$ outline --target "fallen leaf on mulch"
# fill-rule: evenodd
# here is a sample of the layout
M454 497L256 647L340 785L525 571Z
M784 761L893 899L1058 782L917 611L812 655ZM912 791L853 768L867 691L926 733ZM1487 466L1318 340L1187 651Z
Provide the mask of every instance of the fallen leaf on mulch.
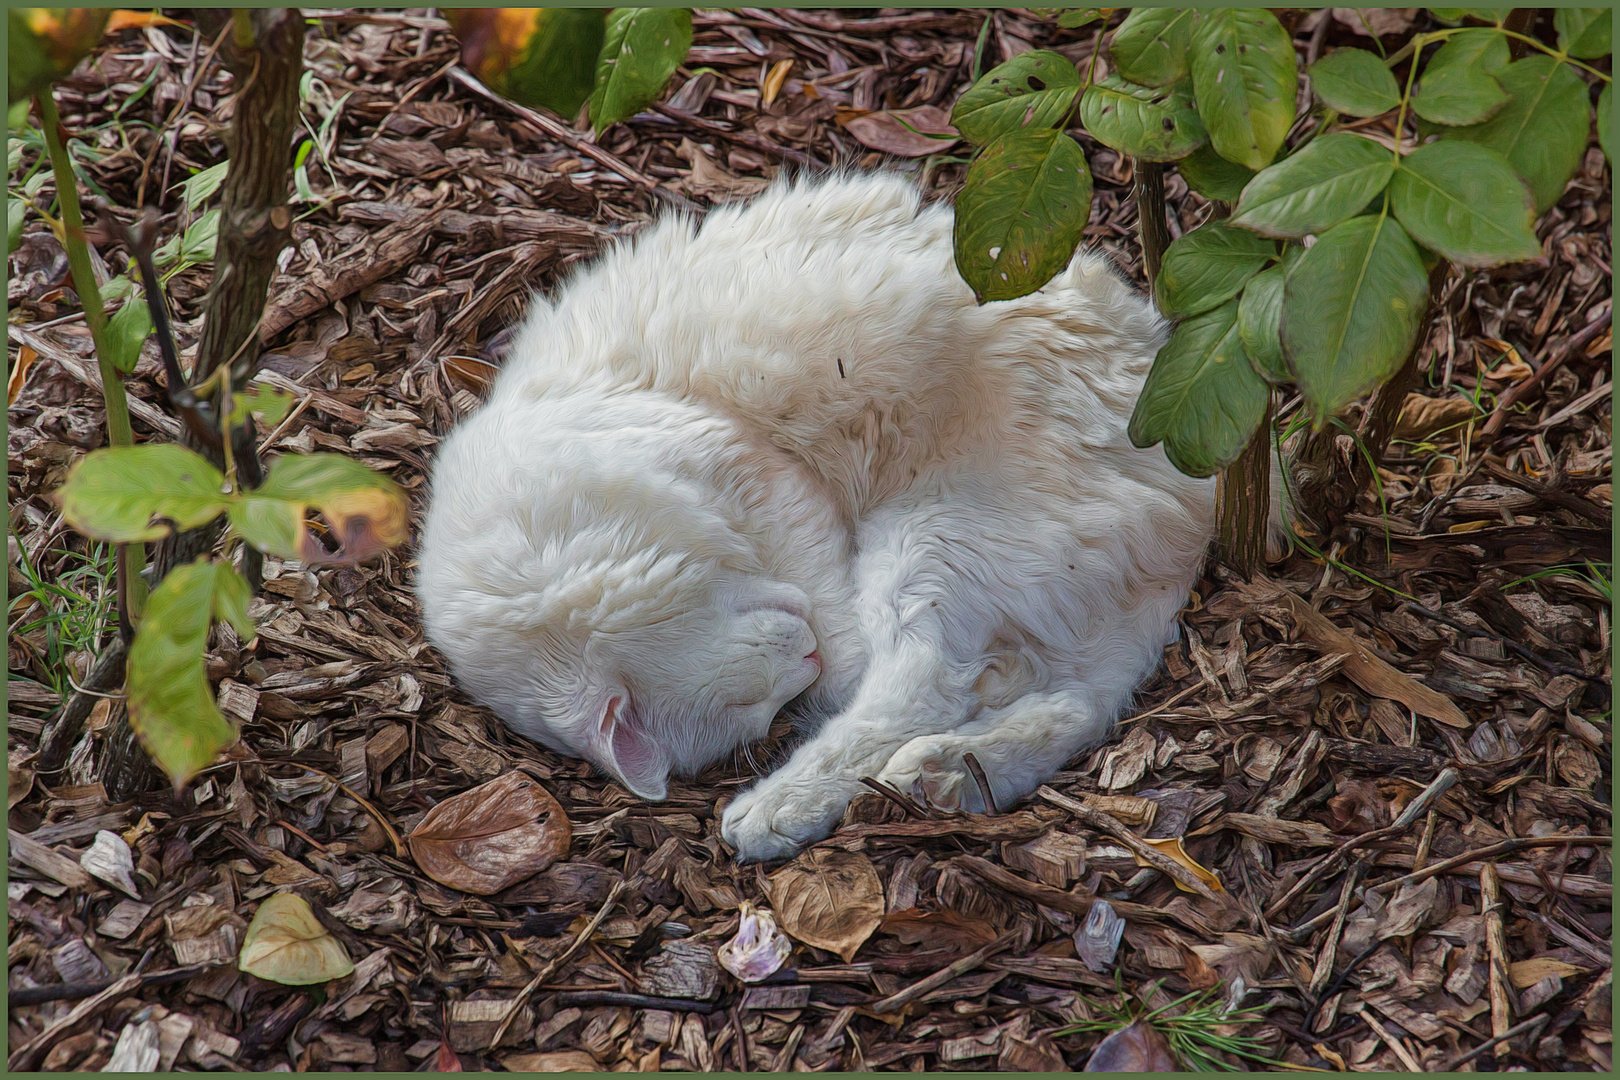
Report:
M572 837L571 823L556 800L526 773L514 771L439 803L416 827L407 839L414 860L427 876L454 889L488 896L540 872L567 853Z
M305 900L294 893L278 893L268 898L261 906L248 928L239 959L239 970L266 980L289 985L309 985L328 982L352 974L354 966L342 944L322 926Z
M883 886L873 865L865 855L814 848L768 878L769 896L786 932L806 944L836 953L847 963L882 922L885 908Z
M1143 842L1152 847L1184 867L1213 891L1218 892L1223 891L1223 886L1218 877L1191 857L1186 851L1179 836L1169 838L1144 838ZM1147 867L1153 865L1138 855L1136 859L1138 866ZM1194 893L1194 890L1176 882L1176 887L1185 892Z
M737 176L713 160L703 149L689 139L683 138L675 154L691 166L691 175L682 183L688 193L718 202L748 197L762 192L771 182L766 178Z
M891 913L882 920L881 928L884 933L895 935L902 943L929 949L951 948L971 952L993 941L997 936L995 930L983 922L970 920L953 910L928 911L913 908Z
M1150 1025L1141 1021L1136 1021L1103 1039L1093 1051L1084 1071L1091 1072L1174 1072L1182 1070L1165 1037Z
M857 141L870 148L902 157L920 157L942 152L957 143L956 130L949 124L949 113L941 107L925 105L910 109L873 111L841 121L842 125ZM945 139L929 137L942 134L952 137Z
M1433 398L1417 393L1410 393L1404 401L1395 429L1394 438L1402 440L1419 440L1458 427L1480 414L1471 400L1459 397Z

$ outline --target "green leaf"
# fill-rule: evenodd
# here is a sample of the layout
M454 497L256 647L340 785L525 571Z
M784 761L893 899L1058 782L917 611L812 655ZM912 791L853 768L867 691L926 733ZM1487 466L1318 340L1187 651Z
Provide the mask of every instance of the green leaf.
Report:
M1560 48L1568 55L1580 59L1594 59L1609 54L1611 50L1612 14L1610 8L1556 8L1554 18Z
M1321 59L1309 69L1311 85L1318 98L1337 112L1358 117L1373 117L1398 107L1401 98L1400 89L1393 75L1382 60L1369 51L1355 48L1337 49Z
M1256 170L1268 165L1282 144L1295 116L1297 62L1290 37L1272 13L1264 9L1205 9L1196 14L1189 53L1198 109L1215 149L1223 157Z
M1501 153L1530 185L1538 216L1555 204L1584 156L1591 120L1589 91L1586 83L1567 65L1540 54L1508 64L1497 76L1511 100L1485 123L1448 130L1442 138L1475 141Z
M1237 202L1245 186L1257 173L1242 165L1227 161L1206 144L1178 162L1178 169L1190 188L1206 198L1231 203Z
M1218 219L1184 235L1169 245L1164 254L1155 288L1155 297L1162 314L1173 319L1186 318L1214 307L1237 295L1246 282L1277 256L1276 242Z
M1612 83L1606 83L1601 92L1597 103L1596 120L1599 141L1606 158L1612 159L1610 148L1610 130L1612 122L1612 104L1611 97Z
M8 255L13 252L19 247L25 222L27 205L22 199L8 198L8 227L7 250Z
M1290 381L1291 376L1282 353L1280 338L1280 322L1285 273L1284 266L1276 266L1262 272L1247 284L1239 300L1238 329L1243 348L1256 372L1273 384Z
M77 531L88 537L115 542L136 542L159 539L172 531L167 524L152 524L153 518L171 519L182 531L209 522L226 509L230 497L223 493L224 476L197 453L173 443L101 448L88 454L75 466L57 493L64 518Z
M1096 8L1084 8L1064 11L1058 17L1057 24L1060 28L1069 29L1076 29L1087 25L1101 17L1102 9Z
M13 8L7 11L8 99L14 103L31 97L72 72L79 60L89 53L98 42L111 14L107 8Z
M178 185L182 188L184 201L188 210L194 210L203 204L217 191L224 181L229 163L227 161L199 171Z
M596 133L639 112L656 99L677 67L684 61L691 46L693 31L690 10L679 8L616 8L609 14L602 47L596 63L594 89L590 98L590 117Z
M128 658L126 690L130 725L144 747L179 789L236 737L234 731L217 709L207 678L204 654L212 615L227 616L245 641L255 633L245 613L249 592L247 584L227 562L210 562L207 557L172 570L147 598L145 613Z
M1109 56L1117 72L1131 82L1147 86L1162 86L1179 80L1187 71L1186 57L1195 12L1191 9L1163 8L1134 8L1115 32L1109 46Z
M1081 79L1073 64L1059 53L1043 50L1033 50L1019 55L989 71L958 99L951 116L951 123L964 138L976 145L985 146L1001 136L1028 129L1055 128L1068 113L1079 90Z
M1493 74L1506 67L1511 57L1507 40L1499 31L1488 29L1467 29L1456 34L1430 58L1412 100L1413 109L1420 117L1433 123L1457 126L1482 122L1509 101L1509 95Z
M228 421L230 425L237 426L243 423L250 414L259 414L267 425L276 425L286 416L292 405L294 398L288 393L272 389L263 384L254 383L248 393L233 394L233 405Z
M1509 8L1450 8L1434 9L1429 10L1440 21L1453 24L1459 23L1466 17L1471 16L1481 21L1501 25L1513 9Z
M1209 139L1191 97L1189 85L1185 82L1157 89L1128 83L1116 75L1111 75L1089 87L1081 99L1080 116L1086 130L1104 144L1120 152L1148 161L1171 161L1183 158Z
M1051 130L1024 130L998 138L982 151L969 168L964 188L956 203L954 243L957 268L981 302L1018 298L1039 289L1068 264L1089 218L1093 182L1080 146L1062 132Z
M109 359L117 370L126 374L133 371L139 358L142 346L153 328L149 310L144 298L130 296L109 321L107 338L110 354Z
M402 490L389 478L348 457L332 454L284 455L274 463L261 487L244 492L229 508L231 525L243 538L265 552L284 558L315 562L336 561L307 531L304 517L310 507L321 511L342 543L341 559L356 560L403 541L407 536L408 503Z
M1211 476L1240 456L1263 417L1269 389L1245 355L1237 328L1238 303L1232 301L1180 324L1158 354L1134 410L1127 432L1134 446L1145 449L1163 440L1169 460L1183 473L1197 477Z
M1479 268L1538 257L1543 252L1535 234L1532 197L1524 182L1501 155L1483 146L1454 140L1426 144L1404 158L1390 185L1391 208L1403 227L1419 243L1460 265Z
M1273 236L1300 237L1321 231L1362 211L1385 188L1396 168L1391 151L1365 138L1349 132L1336 132L1321 136L1286 159L1261 171L1245 188L1233 216L1232 223Z
M601 51L606 29L605 10L598 8L483 8L479 9L440 9L460 42L463 64L494 91L527 105L544 107L572 120L590 96L595 83L596 59Z
M1299 386L1318 427L1356 397L1384 381L1399 368L1414 345L1427 305L1427 278L1416 246L1392 216L1380 214L1352 218L1323 233L1285 278L1280 336L1290 372Z

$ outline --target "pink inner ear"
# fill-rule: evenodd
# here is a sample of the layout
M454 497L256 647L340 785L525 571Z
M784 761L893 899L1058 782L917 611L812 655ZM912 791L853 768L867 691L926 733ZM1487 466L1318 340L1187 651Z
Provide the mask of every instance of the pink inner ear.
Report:
M604 751L609 766L636 796L655 801L665 799L670 765L667 753L663 746L645 730L639 717L629 703L619 696L613 696L605 707L600 730L605 742Z

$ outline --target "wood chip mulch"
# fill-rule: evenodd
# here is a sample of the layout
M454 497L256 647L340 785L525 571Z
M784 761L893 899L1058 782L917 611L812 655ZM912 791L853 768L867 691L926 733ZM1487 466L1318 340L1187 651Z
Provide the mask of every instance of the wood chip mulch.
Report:
M42 730L90 667L95 634L48 617L71 608L62 595L34 592L25 565L107 617L109 560L66 529L50 496L76 458L105 441L96 366L60 248L35 218L10 261L10 364L33 361L9 414L9 1043L14 1068L99 1070L129 1028L154 1024L162 1069L1051 1070L1082 1067L1099 1035L1055 1035L1124 993L1155 1008L1199 987L1268 1011L1253 1031L1280 1061L1330 1070L1443 1069L1511 1026L1515 1031L1462 1068L1611 1069L1611 362L1607 332L1555 366L1561 343L1610 311L1610 172L1595 142L1561 201L1539 222L1547 262L1453 276L1423 348L1427 375L1378 477L1338 529L1247 583L1212 565L1185 614L1186 631L1116 737L1000 818L947 817L873 792L821 850L864 855L883 884L884 922L848 960L802 944L767 985L745 988L713 963L745 900L768 904L766 872L733 863L718 836L718 809L756 773L741 757L647 806L583 766L513 737L456 691L417 626L408 547L365 567L316 571L269 561L253 644L219 632L209 666L242 741L187 790L108 791L98 764L122 703L105 698L60 775L32 769ZM419 499L435 444L471 408L527 295L671 206L701 209L757 190L782 168L895 167L947 199L963 180L961 158L898 159L869 150L838 121L854 110L949 105L968 82L983 11L703 11L692 55L662 105L592 139L568 121L526 119L456 80L457 45L442 20L425 10L312 13L305 58L316 79L303 111L314 132L338 110L271 295L263 380L296 395L296 411L265 440L269 450L339 450L390 473ZM205 41L173 28L121 31L58 92L65 126L83 140L84 180L120 208L157 205L172 236L189 221L177 182L221 160L233 89ZM519 768L563 804L575 834L564 861L489 898L441 887L392 845L441 800ZM357 966L323 992L259 981L234 968L242 933L262 899L288 889L309 898ZM1128 163L1079 132L1097 175L1090 241L1139 280ZM1004 9L988 16L987 65L1033 46L1091 61L1097 29L1063 30L1042 14ZM1225 888L1207 898L1140 864L1131 844L1174 836ZM1095 972L1077 957L1074 936L1100 895L1127 921L1113 968ZM151 342L129 385L138 435L175 439ZM133 896L83 872L80 859L103 829L122 835L135 853ZM183 349L197 341L206 263L167 282ZM1171 177L1172 233L1196 227L1213 209ZM1293 27L1302 50L1368 42L1336 22L1319 35L1308 17ZM781 61L794 61L773 102L762 106L762 82ZM1482 433L1495 402L1519 393L1493 442ZM1096 826L1099 805L1124 823L1124 839ZM115 276L127 255L108 241L99 253ZM870 1005L899 992L910 1003L876 1015ZM785 731L751 758L768 767Z

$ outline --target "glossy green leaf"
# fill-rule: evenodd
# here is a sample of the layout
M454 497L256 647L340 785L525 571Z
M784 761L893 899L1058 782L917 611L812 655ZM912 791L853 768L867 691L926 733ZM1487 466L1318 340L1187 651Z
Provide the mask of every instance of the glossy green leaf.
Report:
M1206 198L1231 203L1237 202L1245 186L1256 175L1256 171L1226 160L1205 144L1177 163L1178 169L1190 188Z
M1396 80L1384 62L1370 51L1356 48L1337 49L1321 59L1309 69L1311 85L1317 97L1337 112L1358 117L1377 116L1399 106L1401 94Z
M1479 268L1538 257L1543 251L1534 231L1534 217L1531 194L1521 178L1501 155L1481 145L1453 140L1427 144L1404 158L1390 185L1391 208L1403 227L1418 243L1461 265Z
M676 69L685 60L693 38L691 11L681 8L616 8L609 14L602 48L596 63L594 89L590 98L590 118L598 134L614 123L630 118L655 101Z
M1567 55L1581 59L1596 59L1611 52L1612 13L1609 8L1561 8L1555 9L1554 20L1560 47Z
M1300 237L1321 231L1362 211L1385 188L1396 167L1390 150L1351 132L1336 132L1319 137L1298 152L1260 172L1246 187L1232 217L1235 224L1277 237Z
M981 302L1016 298L1038 290L1069 263L1090 215L1092 179L1079 144L1060 131L1024 130L995 140L973 161L956 204L954 243L957 268Z
M182 530L209 522L225 510L230 497L223 493L224 476L197 453L173 443L100 448L88 454L75 466L57 493L65 520L77 531L88 537L115 542L136 542L159 539L172 531L167 523L153 524L153 518L170 520Z
M1172 161L1185 157L1208 140L1186 82L1155 88L1128 83L1114 74L1088 87L1081 101L1080 118L1086 130L1104 144L1120 152L1146 161Z
M244 493L230 505L230 522L239 534L257 548L280 557L315 562L334 561L306 530L305 515L310 508L321 511L342 544L342 557L353 561L403 541L407 536L408 503L402 490L391 479L350 458L332 453L282 456L272 466L262 486Z
M1187 71L1187 52L1195 11L1189 8L1134 8L1115 32L1109 46L1109 56L1116 70L1123 78L1139 85L1162 86L1179 80Z
M1477 142L1501 153L1530 185L1538 216L1556 203L1583 158L1591 122L1589 89L1574 69L1547 56L1535 55L1510 64L1496 76L1510 96L1510 101L1485 123L1448 130L1443 137Z
M1606 158L1612 159L1610 148L1610 131L1612 123L1612 101L1611 97L1612 83L1607 83L1601 92L1597 103L1596 114L1596 123L1600 145Z
M1423 71L1412 100L1412 106L1417 115L1433 123L1457 126L1482 122L1505 104L1510 97L1494 75L1508 65L1510 54L1507 38L1495 30L1476 28L1462 31L1450 38L1431 58Z
M142 346L152 330L152 323L149 309L144 297L129 296L108 322L107 342L110 354L109 359L117 370L126 374L133 371L139 358Z
M1170 461L1185 474L1197 477L1211 476L1239 457L1262 419L1269 390L1244 353L1237 326L1238 303L1231 301L1180 324L1157 356L1131 418L1128 433L1133 445L1143 449L1162 441Z
M1427 305L1427 277L1416 246L1393 217L1376 213L1342 222L1318 237L1285 278L1280 337L1289 368L1318 426L1356 397L1384 381L1398 369L1414 345Z
M1271 163L1295 117L1297 63L1290 36L1270 11L1263 9L1206 9L1196 13L1189 53L1198 109L1216 151L1224 158L1257 170Z
M256 632L245 611L250 593L246 581L228 563L203 559L176 568L149 594L141 626L129 653L126 688L130 726L148 753L178 788L211 762L236 735L217 708L207 678L204 653L213 616L230 622L244 641Z
M989 71L958 99L951 116L951 123L963 137L976 145L986 145L1003 136L1027 129L1050 129L1061 123L1073 104L1082 80L1073 64L1061 54L1045 50L1033 50L1021 54Z
M1292 377L1282 353L1280 339L1280 321L1285 271L1284 267L1276 266L1264 271L1249 281L1239 299L1238 330L1245 353L1256 371L1270 383L1288 382Z
M188 210L195 210L206 202L222 186L230 163L226 161L199 171L180 183L185 204Z
M1184 235L1169 245L1164 254L1155 288L1155 298L1162 313L1172 319L1186 318L1214 307L1237 295L1246 282L1278 255L1275 241L1218 219Z

